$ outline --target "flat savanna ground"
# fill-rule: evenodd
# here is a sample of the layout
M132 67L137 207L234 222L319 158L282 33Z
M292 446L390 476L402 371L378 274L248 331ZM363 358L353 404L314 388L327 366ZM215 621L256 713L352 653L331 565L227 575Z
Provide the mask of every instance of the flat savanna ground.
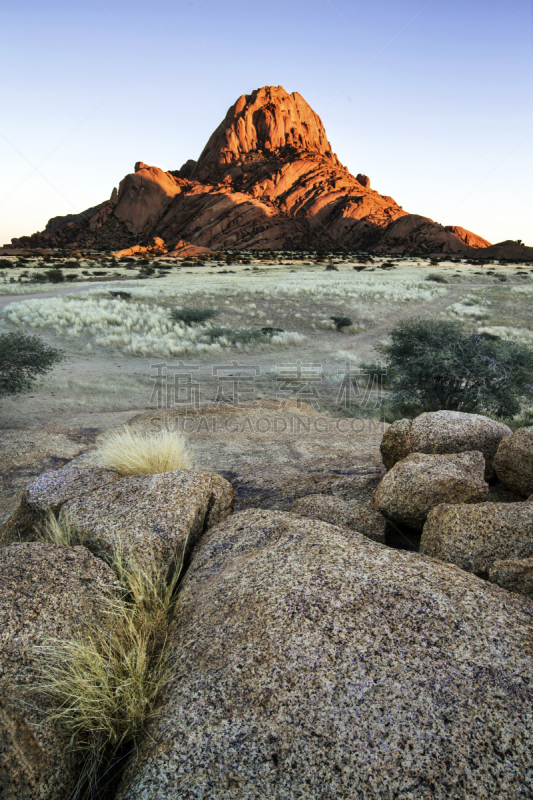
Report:
M168 409L173 419L194 418L198 403L207 409L243 407L250 403L287 414L296 402L305 402L332 420L351 418L357 424L343 437L367 437L374 463L380 436L375 428L370 436L362 421L379 421L382 392L376 380L357 373L358 365L379 360L375 347L398 321L416 315L461 320L468 329L533 343L533 268L526 265L475 265L446 261L431 265L427 259L373 259L371 264L350 257L332 258L323 263L281 254L260 261L251 254L249 263L155 264L156 275L139 280L131 264L101 270L111 262L79 261L69 269L78 278L70 284L38 285L24 278L43 265L36 262L6 270L0 288L1 332L23 329L64 350L67 357L29 394L1 400L1 424L4 447L5 509L11 508L21 487L33 474L55 467L90 449L98 433L149 410ZM212 309L216 314L203 324L188 325L170 320L171 309ZM332 432L316 430L309 452L316 461L321 439L325 448L341 437L339 426ZM267 422L263 433L251 433L241 446L257 453L268 445ZM87 283L87 278L106 270L106 283ZM348 317L352 322L338 330L330 317ZM285 432L295 447L303 434ZM131 298L113 297L114 291L127 292ZM188 429L194 450L194 427Z

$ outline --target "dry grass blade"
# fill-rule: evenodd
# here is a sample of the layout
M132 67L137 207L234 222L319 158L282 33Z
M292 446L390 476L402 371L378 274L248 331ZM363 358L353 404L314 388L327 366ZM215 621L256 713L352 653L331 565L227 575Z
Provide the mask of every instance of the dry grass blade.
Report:
M149 474L155 474L191 468L192 462L186 450L186 440L181 434L165 430L158 432L133 431L129 428L123 427L112 431L102 440L97 449L96 456L100 464L117 471L122 475Z

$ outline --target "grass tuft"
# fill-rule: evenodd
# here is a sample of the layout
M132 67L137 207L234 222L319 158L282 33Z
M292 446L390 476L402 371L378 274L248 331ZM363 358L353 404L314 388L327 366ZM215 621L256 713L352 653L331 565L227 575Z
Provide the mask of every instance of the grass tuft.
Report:
M61 511L57 518L50 510L45 519L42 529L38 531L39 538L44 542L58 545L66 547L72 547L83 543L76 531L71 527L66 512Z
M112 430L99 444L96 451L96 458L101 465L117 471L120 475L155 474L169 472L180 469L188 469L192 467L192 461L186 450L186 439L180 434L166 430L155 433L151 432L137 432L125 427Z
M170 582L154 567L150 569L124 557L119 549L110 564L123 587L123 597L107 598L103 603L109 624L102 626L91 626L70 640L64 641L55 640L40 648L45 660L45 678L37 690L45 693L54 702L50 718L69 730L74 750L82 754L84 764L75 795L80 800L103 797L107 787L124 755L135 749L148 721L155 712L158 697L170 677L166 656L166 633L183 562L175 570Z

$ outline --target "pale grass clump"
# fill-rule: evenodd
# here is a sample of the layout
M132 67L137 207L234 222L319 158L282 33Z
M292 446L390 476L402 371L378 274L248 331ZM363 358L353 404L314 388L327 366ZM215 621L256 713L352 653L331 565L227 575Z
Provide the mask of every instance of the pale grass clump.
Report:
M520 328L509 326L483 326L478 329L478 333L486 333L497 336L502 339L508 341L512 341L524 344L533 345L533 331L527 328Z
M183 556L169 583L155 566L148 567L125 557L120 547L110 563L123 589L123 596L106 597L102 603L107 624L92 625L69 640L51 642L40 649L45 659L44 681L37 688L53 701L51 719L63 725L70 734L74 749L82 754L84 764L76 793L77 799L100 797L105 790L111 773L125 753L135 748L147 722L155 712L157 699L170 677L166 655L166 631L174 603L175 590L183 565Z
M351 363L356 363L360 360L358 355L352 351L342 350L337 350L333 357L335 361L342 361L346 362L347 361Z
M96 458L99 464L114 470L121 475L154 474L169 472L180 469L191 469L192 461L186 449L186 440L181 434L167 430L157 432L143 431L135 431L127 427L122 427L111 431L99 444L96 451Z
M46 517L42 528L38 533L40 539L44 542L59 545L65 547L72 547L83 543L76 530L71 527L68 517L68 515L62 510L57 518L51 511Z

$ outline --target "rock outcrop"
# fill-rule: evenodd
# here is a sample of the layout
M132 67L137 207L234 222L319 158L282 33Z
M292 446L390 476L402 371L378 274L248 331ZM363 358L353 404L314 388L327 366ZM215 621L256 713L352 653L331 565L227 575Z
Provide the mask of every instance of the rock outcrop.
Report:
M493 460L502 439L512 433L510 427L482 415L443 410L436 412L426 412L413 419L403 419L395 421L388 429L383 438L380 448L385 466L389 470L398 461L415 452L437 454L459 453L474 450L482 452L486 465L486 479L494 476Z
M451 233L466 245L469 247L478 248L484 248L492 246L487 240L459 226L445 226L445 230Z
M121 553L126 561L132 559L137 563L166 572L172 572L178 567L204 531L223 520L232 512L236 494L229 483L218 474L188 470L178 470L173 472L125 477L68 501L63 507L70 524L80 539L91 551L112 557L115 552Z
M488 484L484 480L485 463L482 453L474 451L464 453L441 455L418 453L412 453L397 463L387 472L374 492L372 506L391 520L421 530L431 509L443 503L455 504L478 503L486 501L489 490Z
M265 86L239 98L212 135L197 162L190 159L178 170L165 171L140 161L112 192L110 199L78 215L52 218L42 233L11 240L14 247L59 247L146 251L155 236L163 241L161 248L171 253L182 240L193 246L214 249L363 249L373 252L474 254L486 250L489 242L457 226L441 226L426 217L407 213L394 199L371 188L369 176L359 173L355 177L340 163L331 146L320 118L297 92L287 93L283 87Z
M314 494L301 498L290 506L289 511L300 516L323 521L355 532L378 542L385 543L386 520L383 515L360 503L353 501L347 501L332 495L326 495Z
M512 503L488 503L469 505L440 505L430 511L423 529L420 544L420 552L456 565L465 570L484 575L488 574L495 562L533 557L533 503L524 502Z
M369 798L410 797L425 800L528 796L533 793L530 721L533 675L531 652L533 602L445 564L414 554L393 550L330 524L281 512L251 510L239 513L207 532L198 545L182 587L176 617L169 632L171 681L161 697L161 706L120 785L116 800L166 797L262 800L269 798Z
M527 496L533 494L533 427L517 429L513 434L505 438L501 441L494 459L494 468L498 478L507 489L522 495Z
M37 687L46 681L45 656L40 648L50 646L50 640L69 640L89 625L106 626L109 618L109 598L121 595L114 574L106 564L81 547L71 549L50 544L33 542L12 544L0 548L0 798L23 800L62 800L73 795L80 769L79 755L72 750L69 731L50 720L51 702Z
M65 503L72 498L81 496L118 479L118 474L111 470L99 467L86 468L70 467L42 474L28 485L23 494L18 509L0 529L0 543L4 544L14 541L28 541L35 540L48 513L58 514Z

